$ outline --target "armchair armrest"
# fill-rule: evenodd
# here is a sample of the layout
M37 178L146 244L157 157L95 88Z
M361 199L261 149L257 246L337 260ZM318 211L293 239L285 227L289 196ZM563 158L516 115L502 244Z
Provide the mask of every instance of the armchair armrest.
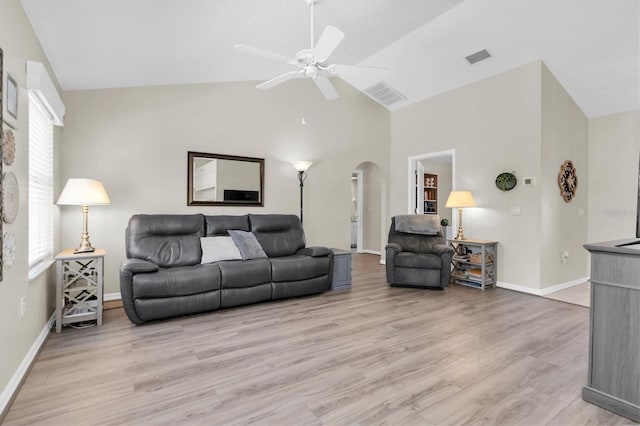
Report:
M443 244L434 244L432 248L433 248L433 254L441 255L441 256L448 253L453 256L453 249L447 245Z
M396 243L389 243L385 248L385 249L388 254L390 250L394 255L400 253L402 250L400 245Z
M327 257L325 256L333 257L333 251L328 248L324 247L316 246L311 247L307 247L299 250L295 253L297 254L304 255L314 257Z

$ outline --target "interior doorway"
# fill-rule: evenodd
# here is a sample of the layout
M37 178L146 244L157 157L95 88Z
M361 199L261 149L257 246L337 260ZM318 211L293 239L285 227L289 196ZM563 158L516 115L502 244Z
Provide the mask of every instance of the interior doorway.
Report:
M357 166L351 176L352 189L355 193L355 198L352 192L352 222L351 226L356 228L356 252L379 255L383 263L383 248L386 243L386 228L388 228L385 218L387 214L386 208L387 198L386 175L380 166L372 162L363 162ZM354 209L357 217L353 217Z
M447 219L449 223L447 230L448 234L457 227L457 217L453 214L452 210L445 207L446 201L450 192L456 188L455 181L455 150L438 151L409 157L409 195L408 214L437 214L442 219Z
M352 251L358 253L362 253L363 247L363 179L364 175L363 170L356 170L352 173L351 182L351 197L352 201L351 206L351 233L350 246Z

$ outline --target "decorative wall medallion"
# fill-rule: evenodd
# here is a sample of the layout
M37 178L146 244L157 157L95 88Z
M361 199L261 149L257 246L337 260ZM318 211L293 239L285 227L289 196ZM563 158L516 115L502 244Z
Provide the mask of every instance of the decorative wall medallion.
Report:
M19 191L17 179L13 172L6 172L2 178L2 219L7 223L12 223L16 220L19 204Z
M12 129L8 128L9 129L4 130L2 140L2 159L6 165L10 165L14 162L15 158L15 138Z
M558 178L558 183L560 188L560 192L565 202L570 202L573 198L577 189L578 181L575 168L571 160L567 160L562 164Z
M15 235L11 232L5 232L3 239L3 246L2 250L3 254L3 262L4 266L8 268L12 266L16 256L16 252Z

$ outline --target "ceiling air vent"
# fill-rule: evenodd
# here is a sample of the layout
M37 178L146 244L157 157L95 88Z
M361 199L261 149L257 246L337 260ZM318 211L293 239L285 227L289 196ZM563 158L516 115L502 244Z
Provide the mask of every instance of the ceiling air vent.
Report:
M386 82L382 81L378 83L366 89L365 88L365 93L372 98L384 106L388 107L396 103L407 99L406 97L390 86Z
M485 49L483 49L468 56L467 55L465 59L472 65L476 63L492 57L490 53Z

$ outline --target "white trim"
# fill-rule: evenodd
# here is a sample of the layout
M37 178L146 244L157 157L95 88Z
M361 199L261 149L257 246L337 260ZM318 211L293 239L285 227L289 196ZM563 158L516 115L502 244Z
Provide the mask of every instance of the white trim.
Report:
M36 93L41 101L46 105L53 117L54 124L58 126L63 126L63 121L65 113L65 106L55 86L46 69L42 63L33 61L26 61L27 79L26 87Z
M534 295L541 296L541 290L539 289L509 283L498 281L497 283L497 287L503 288L520 292Z
M21 384L38 354L42 346L45 342L50 331L53 327L55 322L55 311L54 311L27 353L19 366L0 395L0 414L4 413L15 394L17 394Z
M359 253L370 254L381 256L383 254L379 251L372 250L364 249Z
M541 295L543 296L572 287L585 283L589 280L589 277L582 278L559 284L541 289Z
M28 281L32 281L39 277L43 273L48 270L51 265L55 262L54 259L46 259L36 264L36 265L29 269L28 274Z
M114 292L116 293L112 293L104 294L103 299L104 302L107 302L120 300L122 299L121 294L120 292Z
M520 285L497 281L497 287L503 288L516 291L539 296L545 296L552 293L584 283L588 281L590 277L586 277L559 284L553 286L540 289L528 287Z
M386 265L386 259L382 257L381 256L379 264L380 263L382 265Z
M452 177L452 190L456 190L456 160L455 149L452 149L429 153L425 153L408 157L408 206L407 210L408 214L413 214L415 213L413 201L415 197L413 193L415 186L414 180L416 165L416 161L425 160L434 157L446 155L451 155L452 163L451 162L452 170L451 169ZM452 215L452 222L456 220L454 215ZM455 228L457 230L457 223Z
M356 199L357 207L357 235L356 250L359 254L363 245L363 213L364 215L363 201L364 197L363 196L364 174L363 170L355 170L354 173L356 175L357 189Z

